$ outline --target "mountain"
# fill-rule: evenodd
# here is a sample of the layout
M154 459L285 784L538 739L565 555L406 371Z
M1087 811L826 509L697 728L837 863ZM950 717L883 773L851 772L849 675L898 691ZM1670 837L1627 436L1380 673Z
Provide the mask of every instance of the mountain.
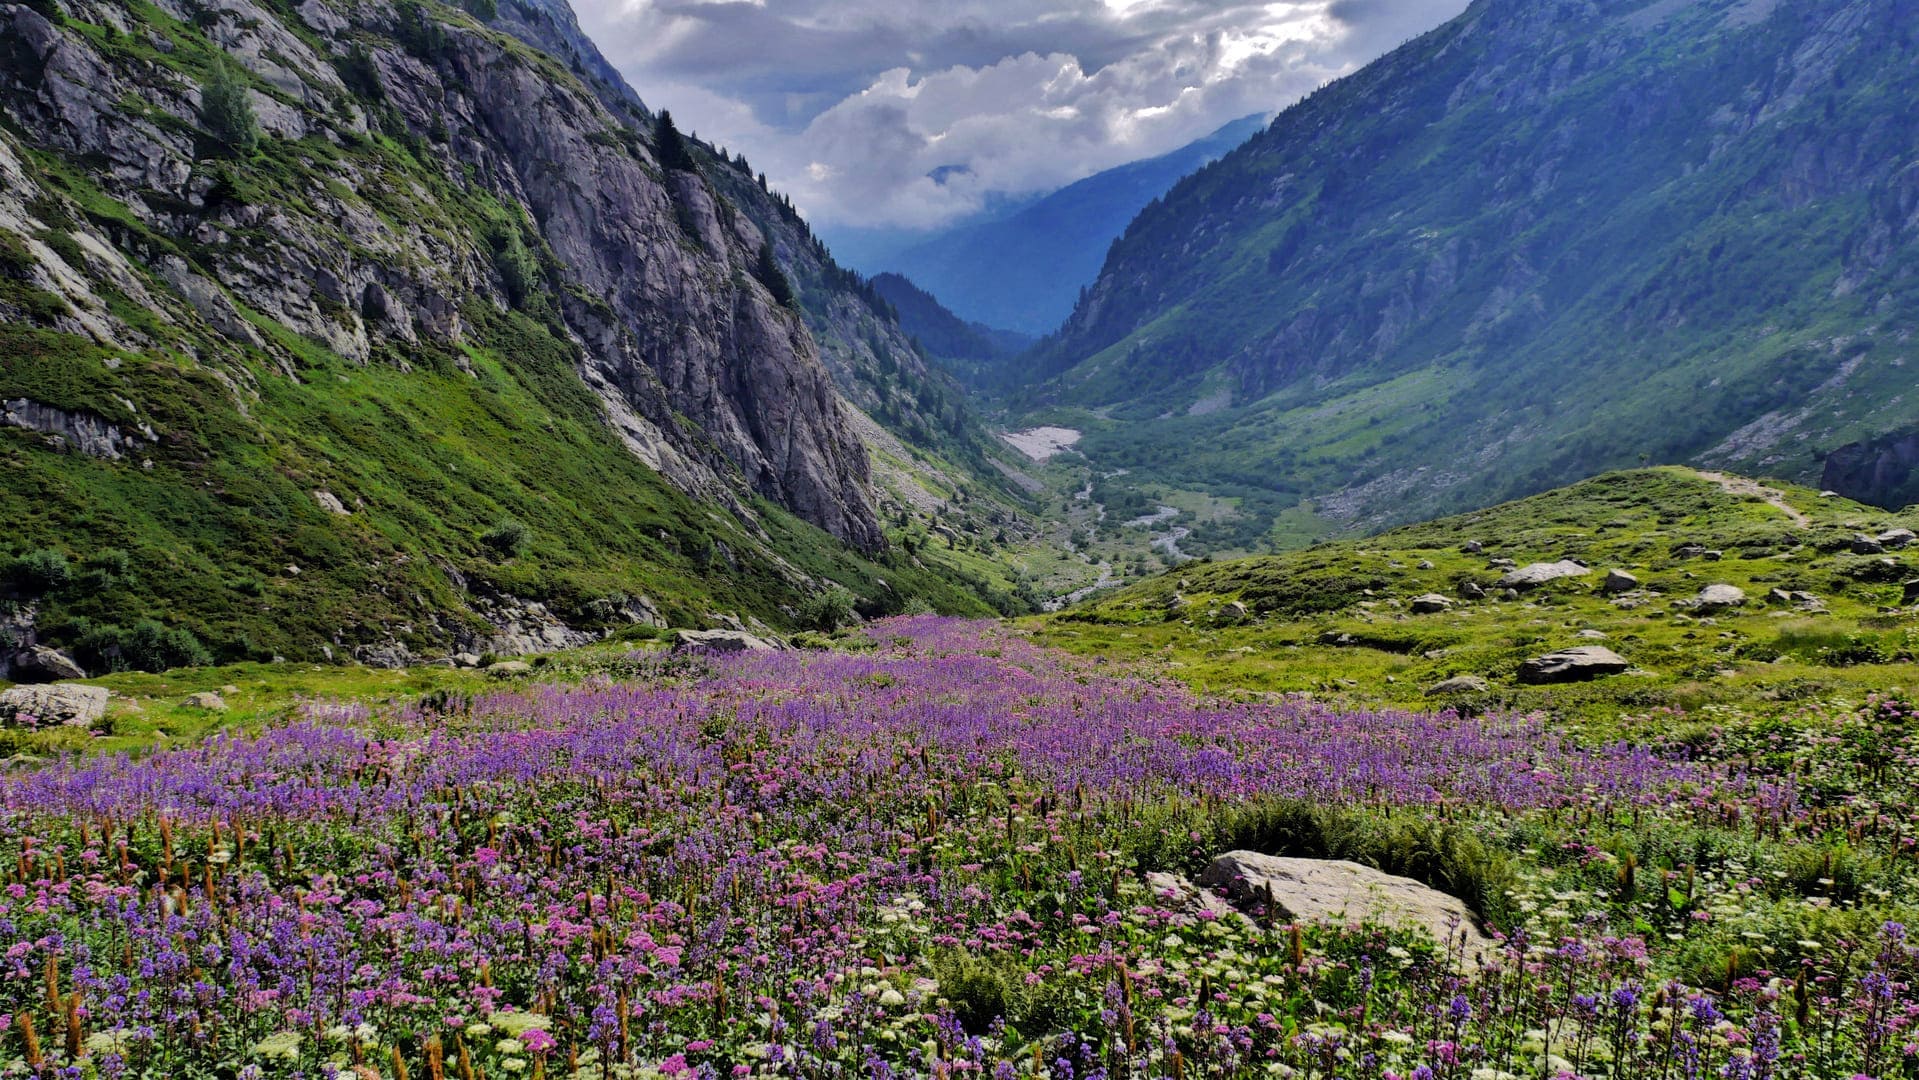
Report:
M1488 502L1640 461L1698 463L1815 481L1827 450L1913 426L1919 401L1911 392L1919 302L1919 29L1900 0L1817 0L1783 5L1742 0L1477 0L1461 17L1285 111L1265 134L1179 184L1131 223L1086 297L1034 365L1057 378L1031 396L1033 404L1095 408L1082 449L1108 467L1237 498L1262 523L1310 510L1324 527L1362 527Z
M876 265L911 279L968 321L1034 335L1050 333L1071 313L1079 291L1097 277L1102 255L1137 213L1182 177L1240 145L1264 126L1266 115L1246 116L1170 154L1113 168L1077 182L1002 217L964 226L876 260Z
M926 353L939 359L947 369L956 372L968 386L996 385L1006 377L999 364L1028 349L1036 340L1029 336L962 320L932 295L898 274L884 273L871 278L872 289L895 309L900 325Z
M502 29L438 3L40 0L0 8L0 513L6 521L0 625L11 646L51 641L100 666L162 666L206 658L357 656L382 662L452 648L516 650L570 643L635 623L706 624L734 614L789 623L806 597L837 581L878 612L918 596L948 609L986 611L971 583L887 547L869 443L899 444L846 399L863 394L930 441L963 445L969 428L956 385L912 359L880 382L875 351L909 357L911 344L860 280L832 266L798 220L733 161L681 136L606 83L589 41L565 63L503 30L564 42L578 27L550 2L506 4ZM865 336L822 349L812 324Z

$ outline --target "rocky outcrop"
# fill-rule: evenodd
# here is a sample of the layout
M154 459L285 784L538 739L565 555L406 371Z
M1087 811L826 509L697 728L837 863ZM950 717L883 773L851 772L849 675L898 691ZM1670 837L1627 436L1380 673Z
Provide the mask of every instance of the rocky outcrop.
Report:
M779 650L773 642L743 631L719 629L705 631L681 630L677 632L674 648L676 652L716 654L765 653Z
M1535 563L1515 569L1502 576L1498 583L1501 588L1528 590L1561 579L1586 576L1592 573L1591 569L1577 562L1568 560L1549 563Z
M89 726L103 718L111 695L107 688L64 683L51 685L16 687L0 692L0 723L41 727L56 726Z
M1585 681L1604 676L1620 674L1630 669L1630 664L1616 653L1604 646L1582 646L1558 651L1528 660L1521 664L1518 673L1520 682L1531 684L1547 684Z
M1461 948L1464 960L1493 954L1498 945L1481 930L1465 902L1408 878L1395 876L1352 862L1277 857L1237 850L1217 857L1199 877L1199 885L1228 897L1242 910L1269 909L1273 918L1285 922L1332 921L1346 923L1366 922L1423 929L1438 942Z
M38 645L33 645L21 650L12 659L10 678L14 681L24 683L54 682L88 678L88 673L69 657L54 649Z
M111 460L120 460L144 442L150 444L158 440L151 427L143 423L134 428L135 436L129 436L120 426L88 413L72 412L22 398L0 402L0 425L41 433L60 448L89 456Z
M0 3L0 37L12 47L0 87L0 109L34 147L86 164L89 181L126 205L148 230L190 244L195 264L171 252L133 251L173 295L154 304L240 347L278 351L252 320L263 316L356 362L428 341L455 348L470 332L462 312L476 303L504 310L520 304L523 289L548 294L577 350L580 373L605 399L612 426L679 487L746 509L745 493L766 497L865 552L885 544L867 493L868 460L806 326L749 273L765 236L697 174L663 172L637 115L622 114L527 49L454 16L422 36L388 4L302 4L297 17L258 0L223 0L192 11L164 9L196 26L275 93L250 95L269 138L363 139L375 110L388 135L416 141L456 194L477 186L521 224L531 256L550 253L536 280L510 279L484 237L428 187L387 191L390 180L347 154L328 161L299 201L251 204L204 161L196 140L199 86L57 26L31 7ZM74 18L103 25L128 24L127 14L103 0L64 0ZM115 436L85 431L88 448L117 451Z
M1899 509L1919 502L1919 429L1840 446L1825 456L1820 483L1821 487L1857 501L1890 509Z

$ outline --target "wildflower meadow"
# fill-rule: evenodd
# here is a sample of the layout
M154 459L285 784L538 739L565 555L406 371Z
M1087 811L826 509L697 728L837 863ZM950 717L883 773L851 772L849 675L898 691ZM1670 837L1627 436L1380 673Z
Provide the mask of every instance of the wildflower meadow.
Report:
M611 675L382 708L310 702L287 722L139 757L74 756L0 778L0 1076L47 1078L970 1077L1735 1078L1919 1076L1919 942L1908 930L1915 878L1915 722L1898 698L1784 707L1774 715L1631 716L1603 735L1560 733L1541 716L1341 710L1298 698L1231 703L1034 646L1008 628L925 616L875 624L866 648L697 659L638 654ZM1194 877L1217 853L1237 849L1360 860L1460 895L1500 944L1489 953L1379 925L1293 925L1269 910L1220 915L1186 903L1148 872Z

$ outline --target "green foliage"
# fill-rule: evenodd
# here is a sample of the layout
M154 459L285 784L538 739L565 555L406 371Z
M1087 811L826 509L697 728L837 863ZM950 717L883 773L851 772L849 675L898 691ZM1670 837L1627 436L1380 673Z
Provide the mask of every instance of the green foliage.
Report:
M209 80L203 85L200 115L201 125L231 155L242 158L250 157L260 146L261 133L250 99L246 81L235 64L223 58L214 67Z
M791 285L775 259L770 242L763 242L759 250L754 267L754 276L764 286L781 306L791 308L795 303L795 298Z
M669 171L698 172L698 165L693 157L686 138L678 129L670 111L662 110L657 117L655 127L655 145L656 155L661 167Z
M855 618L856 598L844 587L834 586L808 597L800 609L799 620L804 627L829 633L851 624Z
M42 548L30 552L12 561L7 567L6 576L15 589L34 595L55 592L68 586L74 580L70 562L64 552L54 549Z
M531 534L527 526L517 521L502 520L481 534L480 541L500 558L505 559L517 558L525 553L531 542Z
M429 63L436 62L448 49L448 40L445 28L436 20L419 0L402 0L397 6L398 24L397 37L403 48L413 56Z
M76 659L90 671L124 672L129 671L159 672L182 667L205 667L214 663L214 657L193 632L183 627L170 627L149 619L138 620L130 626L98 624L82 619L55 630L61 640L68 642Z
M544 287L544 275L538 259L527 245L519 229L508 224L495 229L491 239L495 268L499 275L509 300L516 308L527 310Z

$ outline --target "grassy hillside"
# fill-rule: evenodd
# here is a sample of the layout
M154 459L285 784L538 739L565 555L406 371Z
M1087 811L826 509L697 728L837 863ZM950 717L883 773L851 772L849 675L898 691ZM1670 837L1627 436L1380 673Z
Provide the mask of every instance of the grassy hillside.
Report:
M1919 685L1919 639L1905 582L1919 578L1919 547L1854 555L1855 536L1919 525L1919 514L1896 515L1787 485L1775 488L1674 467L1613 474L1491 509L1277 556L1190 564L1036 624L1041 639L1087 654L1159 661L1169 673L1204 689L1294 693L1423 707L1455 705L1545 710L1566 717L1600 718L1722 703L1780 703L1834 697L1862 700L1869 692ZM1521 662L1558 649L1594 645L1610 648L1634 665L1631 672L1573 685L1527 686L1516 678ZM1500 558L1521 565L1577 559L1594 571L1506 597ZM1703 588L1731 584L1747 594L1744 606L1709 611L1690 606ZM1615 568L1637 576L1639 588L1609 596L1601 582ZM1435 695L1433 687L1462 675L1484 679L1485 689ZM1414 614L1412 600L1436 593L1456 602L1447 612ZM1774 590L1808 596L1772 600Z

